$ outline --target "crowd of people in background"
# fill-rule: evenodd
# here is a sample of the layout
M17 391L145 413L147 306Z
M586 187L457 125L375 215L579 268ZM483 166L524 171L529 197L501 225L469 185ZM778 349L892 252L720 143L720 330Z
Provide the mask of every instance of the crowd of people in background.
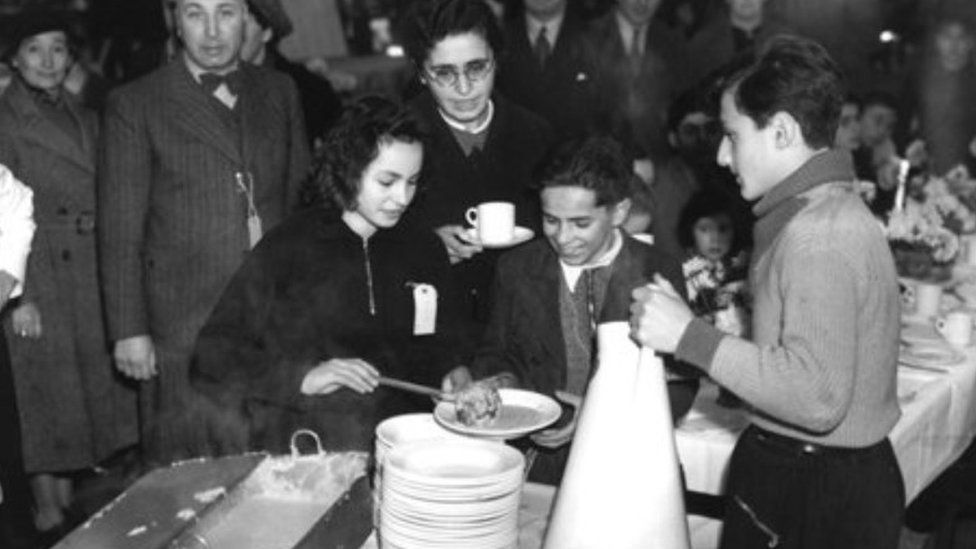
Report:
M410 63L411 84L390 97L359 97L314 59L286 59L276 47L295 28L279 0L92 1L83 12L57 2L24 8L4 21L0 110L0 163L33 194L34 234L25 270L8 261L11 210L0 204L0 301L6 349L0 344L0 447L13 448L0 462L6 540L24 539L12 526L25 521L43 546L77 523L73 481L124 456L134 456L141 470L182 458L251 449L283 451L291 430L314 423L330 448L369 450L377 420L430 405L377 386L380 374L453 388L487 375L579 403L593 362L591 321L627 316L619 302L651 272L664 273L698 316L735 336L750 336L750 302L745 283L754 216L733 175L716 161L723 134L716 86L729 62L758 54L769 40L786 32L818 40L839 61L848 85L833 148L852 156L858 178L877 183L870 209L881 216L893 206L896 164L914 142L936 173L961 164L976 169L976 11L966 1L818 2L816 18L800 0L340 0L350 52L376 54L368 20L386 20ZM515 204L516 223L542 237L511 251L489 248L469 235L466 211L491 200ZM533 479L557 484L572 436L572 418L533 440L544 452ZM688 410L702 375L669 358L668 384L675 420ZM414 316L426 298L436 303L436 319Z

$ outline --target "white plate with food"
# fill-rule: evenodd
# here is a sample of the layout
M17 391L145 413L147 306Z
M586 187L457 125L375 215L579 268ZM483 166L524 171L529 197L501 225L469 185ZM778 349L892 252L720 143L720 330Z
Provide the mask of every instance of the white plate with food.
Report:
M555 422L561 415L561 408L557 401L550 397L539 393L525 390L504 388L496 390L501 402L494 402L490 391L476 395L471 399L465 399L462 394L452 401L441 401L434 410L434 420L447 429L470 436L504 439L517 438L541 429Z

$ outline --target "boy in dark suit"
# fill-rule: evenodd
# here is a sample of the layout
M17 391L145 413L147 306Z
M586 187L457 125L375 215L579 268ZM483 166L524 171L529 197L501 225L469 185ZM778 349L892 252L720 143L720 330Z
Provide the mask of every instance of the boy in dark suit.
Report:
M262 233L282 219L294 201L309 160L301 110L295 86L286 75L239 61L247 8L245 0L177 0L173 6L177 33L184 48L170 64L118 90L110 97L105 114L99 173L98 203L100 259L108 326L119 371L144 382L141 395L143 445L149 461L164 461L188 454L183 417L188 395L187 361L197 334L229 279Z
M680 262L642 242L633 239L619 230L630 210L629 183L633 175L619 145L607 137L570 142L557 150L544 169L540 182L544 237L505 254L499 261L492 296L492 310L486 335L470 367L455 368L445 379L445 390L461 388L475 378L496 374L503 384L555 395L561 400L578 405L586 390L596 356L595 333L597 323L627 319L631 290L648 282L657 272L683 288ZM531 438L542 450L529 478L558 485L575 427L575 412L564 424L537 433ZM680 418L689 408L699 385L697 379L668 374L673 418Z

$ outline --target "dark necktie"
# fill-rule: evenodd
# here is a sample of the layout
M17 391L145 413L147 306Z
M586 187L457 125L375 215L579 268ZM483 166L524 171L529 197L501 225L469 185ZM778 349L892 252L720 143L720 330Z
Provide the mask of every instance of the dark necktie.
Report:
M547 27L543 26L538 33L537 36L534 47L534 53L540 67L544 67L551 53L552 47L547 35Z
M200 74L200 82L205 91L209 94L213 94L216 90L222 84L226 85L228 91L235 96L239 95L241 86L241 79L239 71L233 71L223 75L207 72Z
M629 51L627 52L632 71L635 75L639 72L642 61L642 56L640 38L641 33L639 28L635 27L634 26Z

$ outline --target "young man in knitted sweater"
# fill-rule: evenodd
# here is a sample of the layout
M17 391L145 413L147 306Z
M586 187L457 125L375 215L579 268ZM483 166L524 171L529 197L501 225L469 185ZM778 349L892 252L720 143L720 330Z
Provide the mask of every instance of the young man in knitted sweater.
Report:
M750 405L752 425L741 435L731 460L727 487L728 501L722 548L775 547L888 548L897 546L904 503L903 479L887 436L901 414L896 399L896 362L898 349L899 301L894 265L885 238L853 187L854 174L848 154L830 149L842 102L840 74L833 61L819 44L798 38L775 39L755 61L743 61L722 85L721 117L725 133L717 159L737 176L744 199L756 201L755 248L749 273L754 302L753 341L727 335L695 318L664 278L634 292L632 321L637 341L694 364Z

